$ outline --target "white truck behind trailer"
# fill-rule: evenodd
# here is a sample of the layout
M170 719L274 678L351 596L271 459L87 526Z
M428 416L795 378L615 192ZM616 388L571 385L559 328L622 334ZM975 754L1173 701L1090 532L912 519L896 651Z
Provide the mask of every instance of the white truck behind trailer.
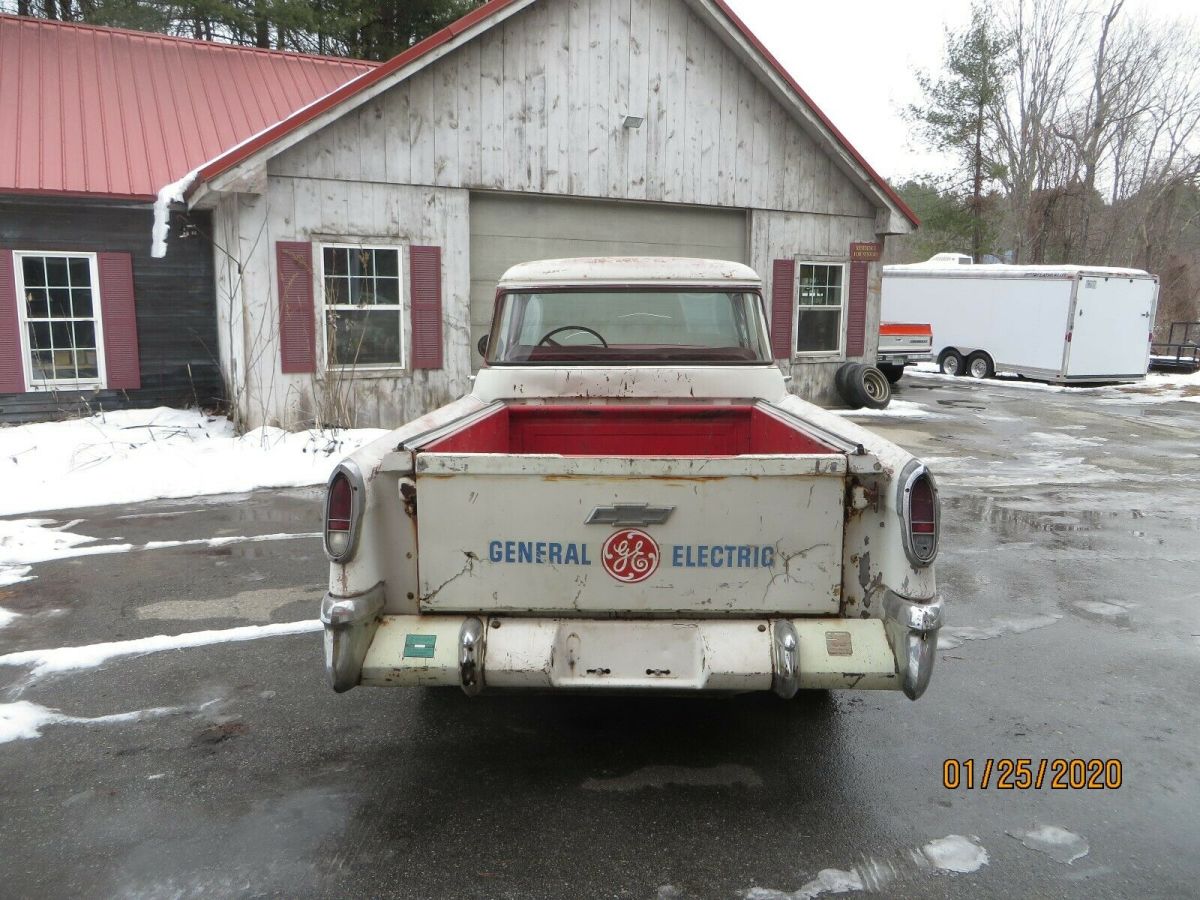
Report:
M926 263L884 266L881 317L886 321L928 322L932 326L934 357L944 373L986 378L1001 370L1056 383L1117 382L1143 379L1149 363L1150 339L1158 296L1158 278L1142 270L1086 266L1019 266L999 264L972 265L969 258L944 253Z

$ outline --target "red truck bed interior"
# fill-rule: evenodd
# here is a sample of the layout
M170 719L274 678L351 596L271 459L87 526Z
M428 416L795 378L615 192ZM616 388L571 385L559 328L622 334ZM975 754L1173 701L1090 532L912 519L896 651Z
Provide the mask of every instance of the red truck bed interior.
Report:
M751 454L824 454L835 450L798 430L784 420L753 406L678 407L650 406L534 406L514 405L505 407L423 448L427 452L458 453L552 454L570 456L733 456Z

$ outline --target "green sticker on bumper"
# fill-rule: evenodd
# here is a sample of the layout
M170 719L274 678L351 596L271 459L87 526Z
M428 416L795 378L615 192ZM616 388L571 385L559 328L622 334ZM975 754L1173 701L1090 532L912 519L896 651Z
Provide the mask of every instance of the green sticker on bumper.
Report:
M403 658L434 658L437 635L406 634Z

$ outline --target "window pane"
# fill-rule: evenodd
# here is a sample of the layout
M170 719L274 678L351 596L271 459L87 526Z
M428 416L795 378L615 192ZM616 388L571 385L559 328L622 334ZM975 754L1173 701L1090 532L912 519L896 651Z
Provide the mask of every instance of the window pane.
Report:
M49 314L48 300L46 292L44 288L40 288L26 291L27 315L30 318L47 318Z
M91 318L93 313L91 290L75 288L72 291L72 306L74 318Z
M324 271L326 276L347 275L346 250L342 248L335 248L327 247L323 249L324 259Z
M51 335L52 345L56 350L70 348L73 344L70 322L51 322Z
M64 287L69 286L69 281L67 259L62 257L45 257L47 284L52 287Z
M82 379L93 379L98 378L98 358L97 351L93 350L82 350L76 353L78 372L78 377Z
M350 302L355 305L369 304L374 302L373 293L372 280L368 278L357 277L350 279Z
M95 348L95 327L94 322L74 322L74 345L77 349L84 348Z
M377 276L398 277L399 273L399 253L395 250L377 250L375 253L375 272Z
M41 286L45 285L45 274L44 259L41 257L24 257L22 261L23 271L23 278L25 286Z
M52 380L54 376L52 352L48 350L35 351L31 354L32 370L32 377L37 380Z
M372 267L371 263L372 255L372 251L368 250L362 250L352 249L348 251L349 259L349 272L352 276L367 275L372 274Z
M29 343L31 350L49 350L51 347L50 332L50 324L47 322L30 322L28 325Z
M69 261L69 270L70 282L73 287L90 287L90 267L89 260L85 258L71 258Z
M797 352L834 351L840 350L841 313L840 309L809 309L801 308L798 315L797 336Z
M337 310L328 312L327 331L329 365L361 365L398 364L400 360L400 312L395 310Z
M50 288L48 292L49 294L49 303L50 317L55 318L71 318L71 312L70 297L71 291L65 288Z
M374 283L375 285L375 302L381 304L392 304L396 305L400 304L399 285L398 279L384 278L377 278Z
M328 305L335 305L348 303L348 281L343 278L326 278L325 289L325 303Z

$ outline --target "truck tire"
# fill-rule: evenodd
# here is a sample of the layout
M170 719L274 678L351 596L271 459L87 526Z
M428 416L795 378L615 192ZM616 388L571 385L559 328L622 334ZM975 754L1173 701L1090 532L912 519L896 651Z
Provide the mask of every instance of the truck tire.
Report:
M886 364L879 364L877 367L886 377L890 384L895 385L902 378L904 370L904 366L900 365Z
M940 371L945 374L956 376L961 376L965 374L966 369L966 365L964 357L954 349L950 348L943 351L938 360Z
M967 358L965 372L970 377L981 380L988 379L994 376L995 372L994 363L990 355L982 351L976 351Z
M847 393L847 378L852 369L859 364L848 362L840 366L835 374L835 388L838 395L844 400L848 402Z
M847 376L847 402L854 408L866 408L878 410L886 408L890 402L891 390L889 381L877 367L865 365L858 365Z

